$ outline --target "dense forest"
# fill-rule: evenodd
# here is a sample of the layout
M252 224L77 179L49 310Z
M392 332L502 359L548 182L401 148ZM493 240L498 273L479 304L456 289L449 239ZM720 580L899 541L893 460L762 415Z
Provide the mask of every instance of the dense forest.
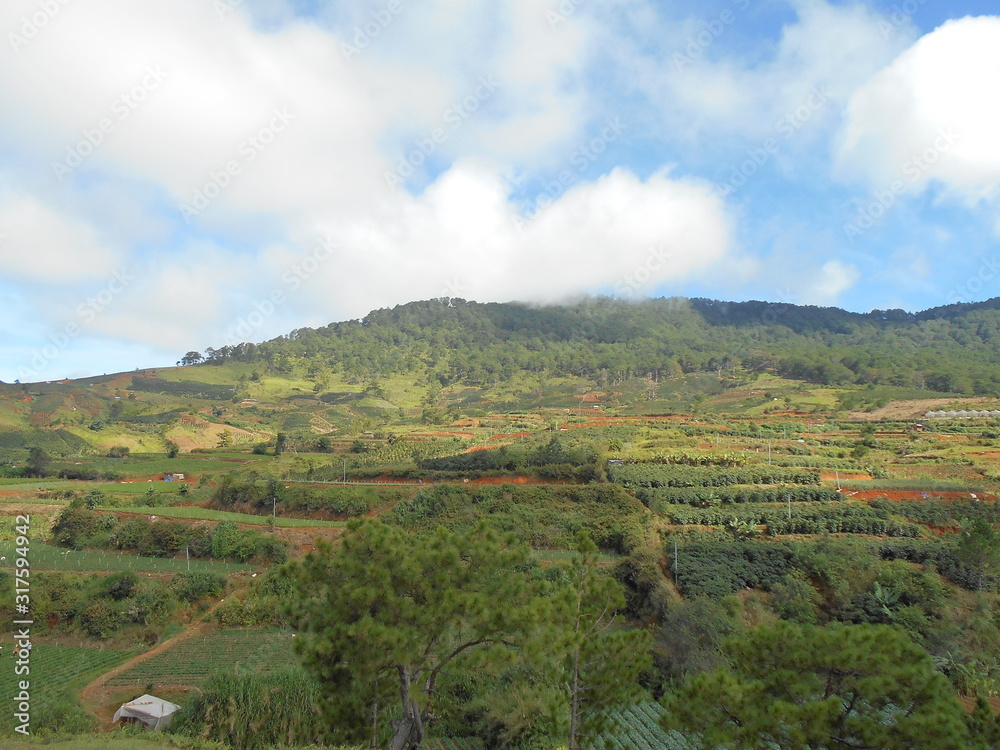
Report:
M684 373L715 371L721 376L769 373L825 385L862 384L890 385L969 395L1000 395L1000 298L976 304L957 304L916 313L894 310L857 314L838 309L759 302L726 303L703 299L662 298L635 303L597 297L568 305L539 307L516 303L478 303L445 297L373 311L363 319L330 324L318 329L304 328L270 341L207 349L206 356L191 351L183 363L257 362L275 372L288 372L303 360L361 379L424 370L444 386L455 384L482 385L508 380L520 371L589 377L604 385L632 377L666 378Z

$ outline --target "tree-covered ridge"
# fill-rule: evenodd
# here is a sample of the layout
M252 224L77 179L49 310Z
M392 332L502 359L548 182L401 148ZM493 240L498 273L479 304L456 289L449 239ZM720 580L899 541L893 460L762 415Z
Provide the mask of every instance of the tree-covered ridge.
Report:
M892 310L860 314L832 308L758 302L729 303L703 299L664 298L635 302L595 297L571 304L541 307L518 303L479 303L443 297L374 311L362 319L335 323L317 329L305 328L260 344L246 343L207 350L205 362L239 361L259 364L282 373L304 362L315 369L327 367L357 378L376 378L397 373L425 373L445 386L460 383L482 385L511 379L520 371L592 378L603 385L634 377L666 378L692 372L717 372L720 376L749 377L766 372L822 384L878 384L978 395L1000 395L1000 297L983 303L951 305L916 313ZM186 363L198 362L199 356L185 358Z

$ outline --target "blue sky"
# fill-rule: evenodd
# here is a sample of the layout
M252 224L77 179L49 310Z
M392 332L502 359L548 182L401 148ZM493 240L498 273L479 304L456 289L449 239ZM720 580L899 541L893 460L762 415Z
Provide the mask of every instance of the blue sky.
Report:
M45 380L172 364L187 350L273 337L297 328L362 316L371 309L434 297L549 303L600 292L630 298L664 294L911 310L1000 296L998 237L1000 22L986 2L828 2L824 0L710 0L700 3L647 0L425 0L147 0L8 0L0 11L0 379Z

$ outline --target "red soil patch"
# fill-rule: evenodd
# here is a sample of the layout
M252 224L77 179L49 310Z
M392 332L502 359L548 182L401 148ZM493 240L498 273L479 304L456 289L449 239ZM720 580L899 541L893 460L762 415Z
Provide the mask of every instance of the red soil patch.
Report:
M520 432L512 434L501 434L490 437L488 441L496 441L508 439L515 439L530 436L531 433L527 432Z
M486 476L471 480L467 483L481 485L515 484L516 485L535 485L561 483L560 482L551 480L542 480L537 478L525 476L507 477Z
M867 490L843 492L844 496L866 501L883 498L899 502L903 502L911 500L942 499L970 499L970 493L964 492L939 492ZM995 495L977 494L978 499L989 500L996 500Z
M467 449L462 453L472 453L484 451L489 450L495 450L500 446L474 446Z

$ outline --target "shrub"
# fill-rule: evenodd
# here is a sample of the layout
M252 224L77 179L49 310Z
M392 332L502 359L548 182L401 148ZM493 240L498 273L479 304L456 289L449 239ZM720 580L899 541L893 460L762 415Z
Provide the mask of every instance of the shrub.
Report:
M209 573L181 573L174 576L171 582L171 587L179 599L186 602L193 602L206 597L219 597L225 589L226 579L222 576Z

